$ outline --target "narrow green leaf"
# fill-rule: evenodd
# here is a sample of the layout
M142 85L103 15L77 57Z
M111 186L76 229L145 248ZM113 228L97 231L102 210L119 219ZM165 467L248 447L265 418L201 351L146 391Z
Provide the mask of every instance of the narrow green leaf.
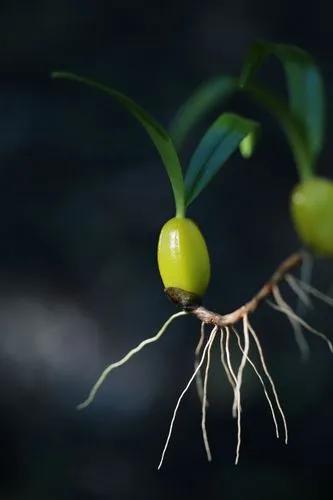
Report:
M289 100L289 106L292 113L299 123L304 129L312 164L314 163L322 148L323 140L324 118L324 94L322 78L318 68L309 54L297 47L290 45L269 43L265 42L256 42L251 48L245 62L240 80L241 86L245 87L252 79L255 73L265 61L268 56L272 55L278 58L283 66L286 76Z
M207 131L198 146L191 159L185 178L186 200L186 206L189 206L192 202L207 185L216 174L233 152L237 150L242 140L250 134L256 132L259 126L256 122L244 118L238 115L230 113L224 113L218 117L211 127Z
M270 113L276 118L288 141L301 177L305 177L311 175L312 165L311 155L309 151L309 145L306 139L304 128L300 126L299 122L290 111L286 103L265 87L257 84L250 84L245 87L244 91L256 102L262 105L264 109Z
M183 176L179 158L170 136L163 127L158 124L148 113L130 98L114 89L95 81L72 73L62 72L52 72L52 78L59 79L64 79L73 81L87 85L105 93L116 99L122 106L138 120L145 129L158 151L167 172L173 191L176 207L176 212L179 217L184 216L185 212L185 193Z
M179 151L182 147L189 133L208 112L214 109L217 104L221 104L231 97L238 87L238 79L228 76L220 76L205 83L198 88L182 106L171 123L169 129L171 136Z
M253 78L256 72L258 71L265 61L267 57L271 52L271 45L273 44L262 42L254 42L250 47L248 51L247 56L244 62L239 82L241 88L245 88L247 85Z
M291 113L287 103L262 85L249 83L244 87L238 87L237 91L242 91L250 97L254 102L258 102L263 108L274 116L285 134L288 141L301 176L305 177L311 174L313 162L304 128L297 118ZM218 92L212 96L207 109L200 102L201 92L208 95L212 87L214 88L217 78L212 81L209 81L201 87L201 90L194 93L177 114L177 120L182 126L187 135L197 123L189 121L187 116L191 116L191 106L200 110L196 116L197 120L202 119L210 111L210 107L216 107L220 105L220 96ZM241 153L245 156L249 157L250 152L248 148L249 144L249 138L245 138L240 144ZM225 77L222 77L222 85L223 87ZM225 97L222 91L222 103ZM247 151L243 148L247 146ZM182 139L186 138L180 135ZM238 81L234 78L234 82ZM175 126L172 130L176 130Z

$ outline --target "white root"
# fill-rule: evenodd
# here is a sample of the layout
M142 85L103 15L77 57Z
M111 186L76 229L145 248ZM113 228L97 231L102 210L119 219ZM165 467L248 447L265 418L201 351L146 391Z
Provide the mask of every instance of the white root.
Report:
M202 347L204 342L205 328L205 324L203 321L201 324L200 335L200 337L197 345L195 351L195 355L197 359L200 355Z
M206 419L207 397L207 393L208 377L210 364L211 354L211 350L216 334L218 327L214 327L212 334L212 338L211 338L207 353L207 360L204 378L203 390L202 407L202 419L201 424L203 439L207 456L209 463L212 459L206 428Z
M299 285L295 278L291 275L286 275L285 278L286 281L302 303L307 307L312 307L312 305L311 301L308 296L307 292Z
M239 460L239 456L241 443L241 409L240 402L241 400L240 393L242 382L243 372L246 364L249 348L248 320L247 314L243 318L244 345L244 349L238 371L237 376L235 391L235 397L237 394L237 445L236 450L235 465L237 465Z
M288 319L293 329L294 335L295 340L298 347L301 355L301 359L304 361L308 361L310 354L310 348L308 343L306 339L301 326L292 316L288 315Z
M327 304L333 307L333 297L331 297L325 294L309 284L291 275L288 275L288 277L293 279L294 281L298 283L299 286L312 295Z
M269 305L274 309L291 317L292 318L310 332L324 340L327 344L331 352L333 353L333 345L329 338L321 332L315 329L296 314L292 308L285 302L280 293L277 287L273 289L273 294L276 301L278 305L275 304L268 301Z
M171 437L174 424L179 407L182 400L204 362L206 355L207 351L210 347L216 332L215 327L210 334L209 338L204 348L202 356L198 365L188 382L185 388L180 395L177 401L170 424L168 433L164 448L163 449L159 465L158 466L158 470L160 469L163 463L164 459L169 443Z
M234 382L233 388L234 392L234 403L232 409L232 414L233 418L236 418L237 414L237 398L238 396L236 392L236 388L237 380L235 373L231 364L230 355L229 342L230 332L228 327L225 327L226 335L226 339L225 348L227 360L227 365L229 369L232 378ZM235 403L236 400L236 405Z
M168 327L172 321L181 316L188 314L187 312L181 311L171 316L163 325L156 335L143 341L136 347L131 350L120 360L106 367L92 388L86 400L77 406L77 409L81 410L89 406L93 401L95 397L97 392L111 371L125 364L132 356L136 354L140 351L147 345L155 342L159 340Z
M288 442L288 431L286 419L285 415L282 409L275 385L275 384L268 370L265 360L263 352L259 339L249 321L248 323L248 327L251 334L255 341L263 369L270 383L273 392L277 407L280 413L283 422L285 437L285 444L289 443Z
M276 437L279 438L279 430L277 421L274 408L271 400L267 391L266 385L257 368L255 364L248 355L247 360L253 369L257 376L263 388L265 396L269 405L275 429ZM235 329L237 328L232 327L233 330L237 338L238 344L240 349L243 354L245 352L244 351L241 344L241 340L237 330Z
M224 339L224 331L221 327L220 332L220 344L221 358L221 362L225 372L228 380L234 392L235 385L235 381L232 376L225 358Z
M202 347L204 342L205 330L205 324L203 321L201 324L200 335L198 343L195 350L195 356L194 369L196 370L197 367L199 363L200 355ZM197 391L200 402L202 403L203 397L203 383L201 374L201 370L200 369L197 373L196 378L195 377ZM208 406L208 401L206 401L206 405Z
M302 359L305 361L309 358L310 352L309 345L305 337L300 324L289 314L286 315L292 327L294 333L294 337L300 351ZM307 307L311 307L312 305L307 295L297 283L291 275L287 275L285 278L290 287L294 292L297 296L300 302L298 303L299 305L303 304L307 306Z

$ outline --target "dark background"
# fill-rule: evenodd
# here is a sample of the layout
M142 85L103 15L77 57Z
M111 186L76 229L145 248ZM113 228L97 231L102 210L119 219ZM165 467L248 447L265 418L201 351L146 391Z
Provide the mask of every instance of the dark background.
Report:
M233 466L237 430L231 416L231 394L215 352L210 376L208 426L214 461L207 465L200 433L200 407L193 387L182 405L163 469L156 470L174 405L193 368L193 353L200 325L192 318L179 318L159 344L151 346L109 378L90 409L77 413L74 405L83 399L103 367L156 331L175 308L165 299L156 264L156 242L161 225L173 215L172 195L161 162L142 129L109 98L70 83L50 80L49 73L55 69L69 69L107 82L131 95L166 126L180 104L202 80L223 73L237 74L249 43L258 38L297 44L313 54L323 69L328 99L328 139L332 123L332 9L329 1L303 2L251 0L209 1L156 2L63 0L58 1L0 1L0 378L1 500L120 499L301 499L330 498L333 436L333 360L325 344L310 336L312 355L308 363L302 363L287 320L264 305L253 318L288 418L291 439L288 448L276 440L262 389L249 369L245 375L243 398L243 442L239 466ZM263 139L255 157L246 163L236 154L188 214L198 222L206 237L212 258L213 276L205 303L224 313L248 299L284 257L299 246L288 215L288 196L297 179L291 155L276 124L263 112L247 102L236 100L232 108L265 123ZM333 293L333 263L316 260L312 282L323 291ZM333 311L316 302L316 308L306 313L307 320L327 333L332 333ZM332 142L328 140L319 164L320 173L332 176ZM281 69L273 62L267 65L262 76L284 89ZM188 156L204 128L204 123L185 151ZM284 293L294 305L295 300L284 286Z

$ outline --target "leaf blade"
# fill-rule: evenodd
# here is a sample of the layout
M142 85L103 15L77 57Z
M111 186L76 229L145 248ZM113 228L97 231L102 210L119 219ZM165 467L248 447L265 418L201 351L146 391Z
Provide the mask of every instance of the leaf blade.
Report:
M254 75L264 62L268 56L274 56L278 58L282 65L285 73L287 84L290 112L304 129L312 164L313 165L322 148L323 143L325 115L324 114L325 100L323 84L321 74L313 59L307 52L293 45L280 44L276 44L268 42L257 42L252 45L245 61L240 79L240 85L244 88L253 79Z
M161 158L167 172L172 188L175 201L177 216L184 216L185 210L185 193L184 180L179 158L171 138L164 128L159 124L142 108L126 95L108 86L91 79L80 76L73 73L65 72L54 72L50 75L55 79L63 79L81 83L105 93L116 99L127 111L139 121L146 131L154 144Z
M237 150L242 140L250 134L258 130L259 126L257 122L252 121L232 113L222 113L208 129L192 156L188 169L185 176L186 206L189 206L212 179L230 156Z
M238 88L238 79L227 75L223 75L202 84L199 88L194 91L181 107L172 121L169 127L169 131L179 152L189 133L198 123L203 117L213 110L217 103L220 105L227 101Z
M301 174L305 172L311 172L311 160L304 130L289 109L287 104L264 86L256 84L249 84L244 90L253 100L261 105L276 118L289 143L296 164Z
M277 55L284 63L285 71L288 83L290 108L297 118L304 121L308 137L310 149L315 158L318 156L322 148L324 131L324 91L322 78L320 73L311 56L297 47L281 45L280 43L277 48Z

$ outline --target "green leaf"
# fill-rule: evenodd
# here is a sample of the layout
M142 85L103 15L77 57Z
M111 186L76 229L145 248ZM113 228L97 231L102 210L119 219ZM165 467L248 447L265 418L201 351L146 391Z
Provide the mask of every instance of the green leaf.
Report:
M305 177L311 174L312 168L312 161L308 142L307 142L304 129L299 123L289 109L286 103L265 87L257 84L250 84L243 90L255 101L262 105L264 109L271 113L276 118L279 123L281 128L285 134L292 152L301 177Z
M231 96L238 88L238 79L228 76L220 76L205 83L198 88L182 106L171 123L169 129L171 136L179 151L182 147L189 133L208 112L214 109L217 104L221 104L231 97Z
M262 105L264 109L270 113L276 118L285 134L291 149L297 166L301 175L304 176L311 173L313 161L304 128L290 111L287 103L263 86L257 84L249 83L244 87L239 87L236 89L248 95L253 101ZM188 120L188 116L191 116L191 105L194 109L193 114L197 120L204 118L211 108L219 106L220 102L220 94L217 92L211 95L208 108L201 104L201 94L209 95L211 88L214 88L218 79L214 79L213 81L209 81L202 85L201 89L193 94L184 105L178 113L175 123L179 123L181 127L187 134L191 131L192 127L196 125L196 121ZM253 153L249 149L249 142L250 138L245 138L240 145L241 154L246 157ZM222 77L222 88L224 88L224 79L227 77ZM222 103L224 100L224 95L222 91ZM177 127L173 126L173 130L177 130ZM186 137L180 135L181 140ZM235 85L238 80L234 79ZM194 112L198 108L198 113ZM253 148L254 142L251 147Z
M64 79L73 81L87 85L105 93L116 99L122 106L138 120L145 129L155 146L162 160L168 175L173 191L176 207L176 215L182 218L185 214L185 192L183 175L178 155L170 137L163 127L158 124L148 113L130 98L114 89L95 81L72 73L64 72L53 72L51 76L56 79Z
M324 110L325 102L322 78L318 68L309 54L297 47L290 45L269 43L265 42L256 42L251 48L244 65L240 81L244 88L252 79L254 75L264 62L268 56L272 55L278 58L283 66L286 76L290 110L294 117L304 129L312 166L316 160L322 148L323 141L324 119Z
M186 206L189 206L192 202L209 183L232 153L237 150L242 140L250 134L256 132L259 126L256 122L244 118L238 115L230 113L224 113L218 117L216 121L209 128L202 139L192 157L185 177L186 201Z

